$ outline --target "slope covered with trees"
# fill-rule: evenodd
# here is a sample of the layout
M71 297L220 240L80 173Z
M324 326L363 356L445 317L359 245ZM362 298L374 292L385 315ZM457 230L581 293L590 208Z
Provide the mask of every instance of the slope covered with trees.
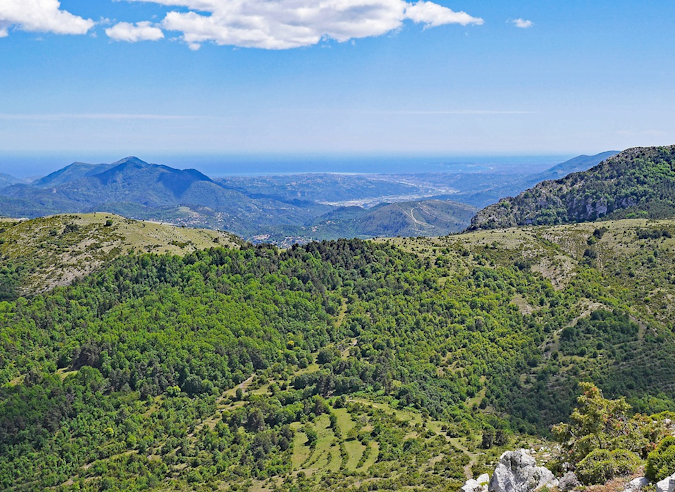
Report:
M505 198L479 212L472 220L469 230L502 228L523 225L552 225L615 218L665 218L675 216L675 146L665 147L639 148L630 149L606 160L586 172L574 173L558 180L543 182L513 198Z
M483 232L437 239L398 239L375 243L356 240L316 243L283 251L268 246L198 251L183 256L132 254L72 285L30 298L0 303L0 487L26 490L56 487L65 490L205 489L276 490L397 490L404 486L425 490L457 490L468 474L481 472L494 460L497 447L519 440L524 431L545 437L549 425L566 418L575 402L578 380L593 380L611 397L625 395L636 410L647 411L672 410L675 396L675 342L672 331L673 222L609 221L604 231L591 224L501 232ZM625 288L628 277L640 288Z
M411 202L401 202L390 204L383 204L367 209L359 207L346 207L340 208L316 220L311 226L312 233L319 237L324 237L328 239L336 239L342 237L356 237L365 238L395 236L441 236L458 232L465 228L476 211L473 207L461 203L448 200L423 200Z

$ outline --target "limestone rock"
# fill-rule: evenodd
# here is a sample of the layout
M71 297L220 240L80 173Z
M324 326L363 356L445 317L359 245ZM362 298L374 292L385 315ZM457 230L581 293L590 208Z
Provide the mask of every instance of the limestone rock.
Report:
M489 475L483 474L476 479L472 479L467 481L466 483L461 489L462 492L488 492L488 484L490 480Z
M623 492L637 492L641 490L649 484L649 480L645 477L641 477L635 479L628 483L626 487Z
M675 492L675 474L668 477L661 481L656 484L656 492Z
M502 456L488 487L489 492L533 492L541 489L546 486L550 488L558 486L558 482L550 471L544 467L537 467L535 459L524 449L506 452Z
M572 490L581 485L581 484L574 472L570 472L565 473L559 481L558 488L563 492L567 492Z

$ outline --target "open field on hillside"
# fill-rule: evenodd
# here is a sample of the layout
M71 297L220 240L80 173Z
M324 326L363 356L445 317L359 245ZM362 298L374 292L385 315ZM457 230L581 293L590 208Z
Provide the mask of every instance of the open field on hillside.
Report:
M24 277L19 288L20 292L26 294L46 291L56 286L65 285L99 268L104 264L121 255L132 252L139 253L175 254L182 255L196 250L219 246L238 247L240 240L231 234L212 230L186 228L151 222L133 220L108 213L58 215L30 220L3 219L0 225L0 255L6 263L21 263Z

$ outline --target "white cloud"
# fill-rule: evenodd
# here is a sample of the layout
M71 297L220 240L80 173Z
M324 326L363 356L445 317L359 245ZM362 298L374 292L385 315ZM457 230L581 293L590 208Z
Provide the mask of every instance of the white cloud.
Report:
M105 30L106 34L111 38L119 41L136 42L146 40L156 41L165 37L161 29L153 25L149 20L135 24L121 22L112 27Z
M429 27L435 27L448 24L456 24L467 25L471 24L480 25L484 23L483 19L473 17L464 12L455 12L449 9L434 3L425 1L419 1L419 2L406 8L406 17L411 20L418 23L423 23Z
M516 27L526 29L531 27L534 25L532 21L523 19L519 18L511 21Z
M60 8L60 2L56 0L0 0L0 37L6 37L8 33L8 28L14 26L25 31L36 32L49 32L57 34L85 34L95 25L94 21L74 15Z
M181 32L183 41L193 50L198 49L202 42L212 42L219 45L268 49L286 49L315 45L325 38L343 42L353 39L379 36L399 28L406 19L432 27L450 24L482 24L484 20L423 0L412 4L403 0L169 0L132 0L186 8L188 12L168 12L161 25L166 30Z

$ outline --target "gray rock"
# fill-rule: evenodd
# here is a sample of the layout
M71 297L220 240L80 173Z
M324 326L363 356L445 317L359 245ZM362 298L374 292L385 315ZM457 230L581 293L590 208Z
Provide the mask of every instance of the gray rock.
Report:
M656 486L656 492L675 492L675 474L657 483Z
M650 483L648 479L644 477L640 477L635 479L628 483L626 487L623 492L637 492L646 487Z
M558 482L550 471L544 467L537 467L535 459L528 454L526 450L520 449L520 450L505 452L502 456L488 487L489 492L533 492L541 489L546 486L550 488L558 486Z
M461 489L462 492L488 492L489 475L483 474L476 479L472 479L467 481L466 483Z
M567 492L572 490L581 485L581 484L574 472L568 471L559 481L558 488L563 492Z

